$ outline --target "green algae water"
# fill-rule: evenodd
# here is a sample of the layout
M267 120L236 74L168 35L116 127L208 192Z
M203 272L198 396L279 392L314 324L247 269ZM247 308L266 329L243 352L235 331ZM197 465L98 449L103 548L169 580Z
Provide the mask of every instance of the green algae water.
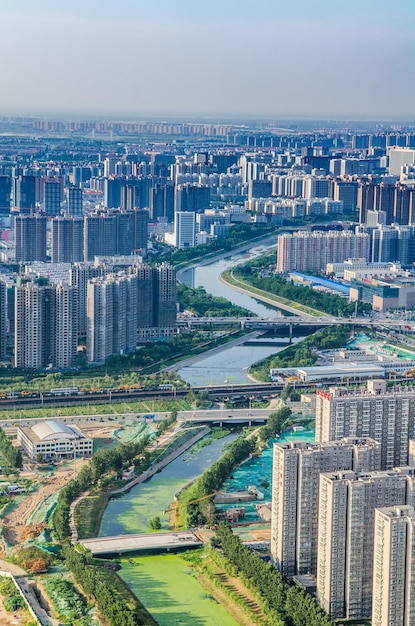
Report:
M225 445L237 437L237 433L232 433L223 438L215 440L207 446L202 448L196 448L192 453L192 448L185 452L148 481L135 486L128 492L120 497L111 499L108 504L102 520L99 536L111 536L131 533L150 532L150 519L156 516L161 518L162 530L170 531L170 515L162 515L174 498L174 494L191 480L197 477L223 454Z
M160 626L238 626L238 622L233 619L220 604L216 602L194 577L188 562L176 554L159 555L125 558L119 560L122 568L118 573L153 616Z

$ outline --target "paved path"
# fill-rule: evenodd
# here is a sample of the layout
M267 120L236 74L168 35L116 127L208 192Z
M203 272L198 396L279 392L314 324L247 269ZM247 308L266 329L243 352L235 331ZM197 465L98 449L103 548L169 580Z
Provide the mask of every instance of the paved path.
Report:
M59 626L60 622L57 620L49 616L46 612L40 605L38 600L33 590L34 582L28 577L27 572L20 567L7 561L0 559L0 569L1 571L10 573L13 577L21 592L21 594L29 605L35 615L38 622L41 626Z
M24 570L20 567L7 561L0 559L0 570L8 572L14 576L26 576L27 574L25 570Z

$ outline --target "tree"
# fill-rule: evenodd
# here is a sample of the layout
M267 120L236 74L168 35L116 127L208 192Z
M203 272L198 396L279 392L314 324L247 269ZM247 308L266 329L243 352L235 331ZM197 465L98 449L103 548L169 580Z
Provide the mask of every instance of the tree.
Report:
M162 525L161 524L161 520L159 516L156 516L150 520L150 528L153 530L160 530Z

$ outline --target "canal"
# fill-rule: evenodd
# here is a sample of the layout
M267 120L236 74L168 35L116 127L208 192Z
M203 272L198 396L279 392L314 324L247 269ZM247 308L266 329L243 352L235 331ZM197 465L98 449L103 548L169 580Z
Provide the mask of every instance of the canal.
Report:
M220 354L205 358L201 357L198 362L178 370L178 374L187 382L193 385L207 385L228 383L233 384L250 382L249 373L249 366L265 358L282 350L289 345L288 337L267 337L266 346L262 338L255 342L250 340L249 345L241 345L224 349ZM262 303L253 297L239 292L221 282L220 277L224 271L274 249L275 245L259 245L242 254L234 254L206 265L180 271L178 276L183 283L193 288L202 287L209 293L215 296L225 297L234 304L243 307L262 318L279 316L285 313L276 307ZM300 341L304 337L295 337L293 342Z
M128 492L117 498L113 498L109 501L102 520L99 536L115 535L144 532L150 532L150 519L158 515L161 519L163 530L169 530L169 515L162 515L174 498L174 495L177 491L202 473L206 468L211 466L224 452L224 446L237 437L236 433L231 433L226 437L215 440L204 448L198 443L171 463L162 471L146 482L136 485Z
M155 618L161 626L172 626L179 624L190 626L237 626L237 622L209 595L194 577L188 563L178 554L123 557L119 574ZM178 458L146 483L138 485L121 498L110 500L101 523L100 535L114 535L138 532L148 532L150 519L160 515L163 530L169 529L169 515L162 516L173 499L175 492L200 474L223 454L225 446L238 435L231 434L204 447L198 444ZM193 384L205 384L229 382L247 382L250 365L288 346L288 338L270 337L261 341L226 349L219 354L200 361L178 372L183 378ZM275 308L264 304L249 295L237 292L219 281L220 274L227 269L266 252L273 247L258 246L245 255L235 255L204 266L181 272L179 277L185 284L195 287L202 286L215 296L222 296L262 317L273 317L282 313ZM229 490L244 487L248 484L257 484L263 489L265 497L269 499L271 491L272 469L272 441L262 455L237 468L224 487ZM247 511L247 519L256 519L256 510ZM313 438L313 433L307 432L308 437Z
M177 624L192 626L237 626L237 622L218 604L211 597L194 577L188 562L179 554L129 556L120 559L121 569L118 573L154 617L161 626L173 626ZM185 477L196 476L223 451L223 446L235 436L231 435L223 440L217 440L207 447L193 453L187 452L148 482L142 506L146 509L144 516L146 520L149 516L157 514L170 503L176 490L185 484ZM251 459L234 470L232 477L225 482L224 490L246 489L247 485L256 484L264 493L266 501L271 499L272 467L272 440L260 456ZM112 504L113 508L106 513L108 518L103 526L112 532L132 532L140 529L133 525L140 516L136 501L130 500L123 504L123 500L114 500ZM314 431L309 430L298 433L288 432L282 436L280 440L314 441ZM253 503L245 503L247 510L246 521L258 519ZM143 524L142 530L148 530L148 521L137 522ZM135 499L142 493L135 488ZM167 519L162 526L167 528ZM145 485L138 485L143 489Z

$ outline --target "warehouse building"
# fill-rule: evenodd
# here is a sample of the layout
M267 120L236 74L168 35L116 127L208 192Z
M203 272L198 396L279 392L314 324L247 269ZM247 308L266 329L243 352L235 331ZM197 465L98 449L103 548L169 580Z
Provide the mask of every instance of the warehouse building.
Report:
M35 460L38 454L42 455L44 459L50 459L59 460L69 458L90 456L93 452L93 440L84 436L84 434L75 426L69 426L61 422L49 420L38 423L31 427L18 427L17 432L17 438L24 452L31 460Z

